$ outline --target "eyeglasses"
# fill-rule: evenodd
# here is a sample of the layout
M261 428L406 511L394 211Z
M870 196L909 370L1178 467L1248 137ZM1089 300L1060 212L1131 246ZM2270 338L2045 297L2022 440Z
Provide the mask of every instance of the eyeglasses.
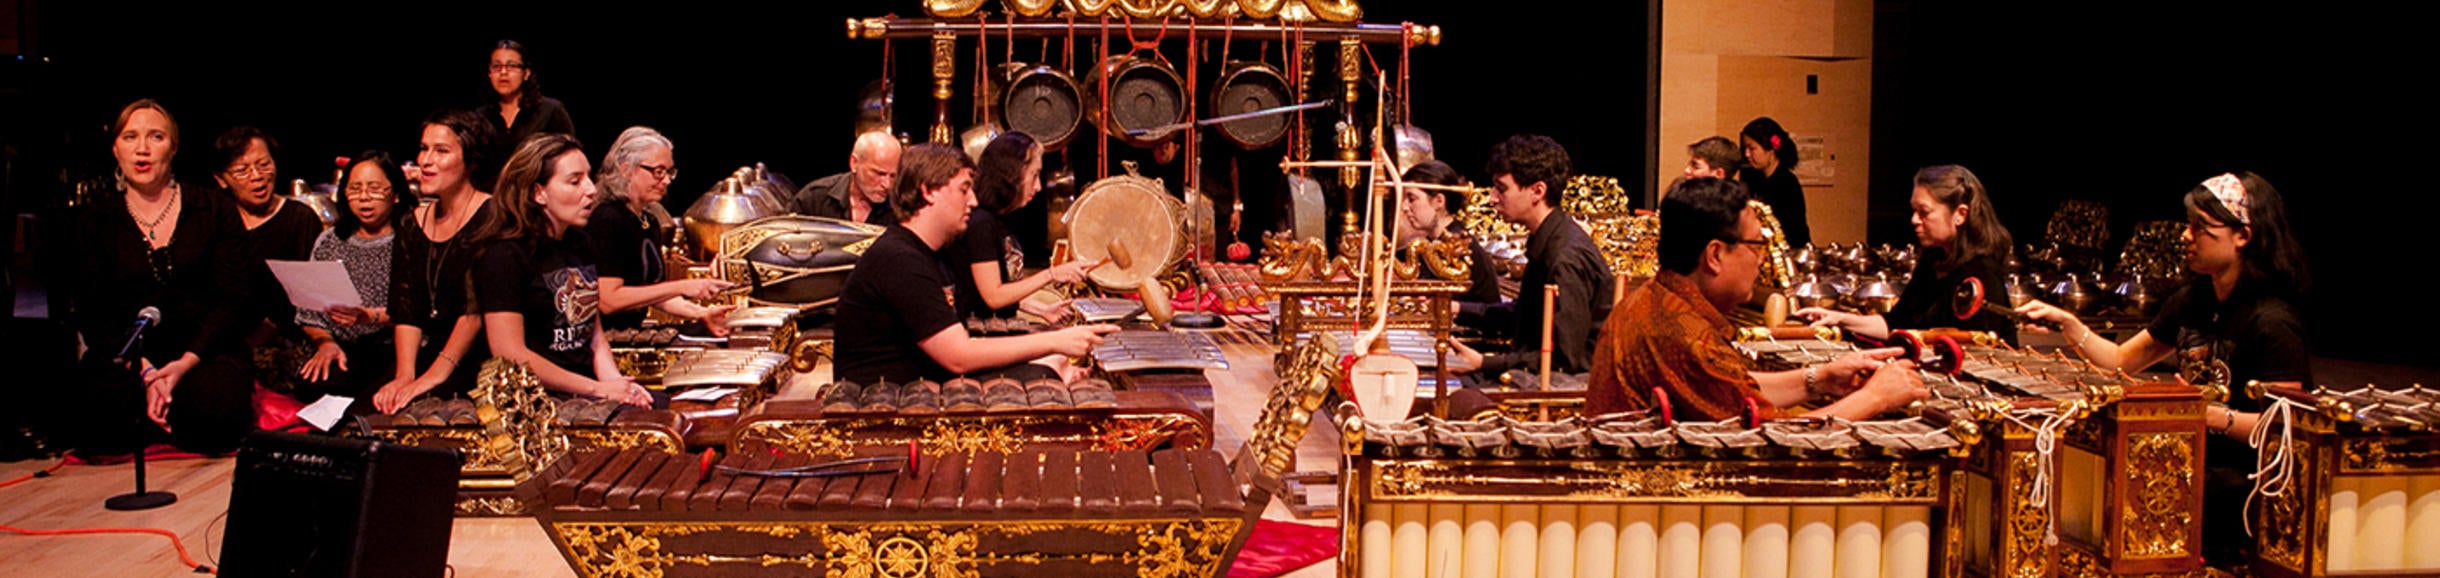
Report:
M230 167L225 171L230 175L242 178L249 178L256 175L269 176L274 173L275 165L273 160L267 158L251 164L237 164Z
M1769 248L1769 241L1767 238L1753 239L1745 239L1730 237L1721 237L1716 239L1733 245L1751 245L1757 248L1757 250L1763 250Z
M349 196L386 197L395 189L388 184L377 185L366 183L356 183L346 186L345 191Z
M501 73L519 70L525 68L525 64L521 63L501 62L494 62L489 64L489 70L493 73Z
M655 179L672 180L677 174L677 170L675 166L657 166L638 163L636 167L644 171Z

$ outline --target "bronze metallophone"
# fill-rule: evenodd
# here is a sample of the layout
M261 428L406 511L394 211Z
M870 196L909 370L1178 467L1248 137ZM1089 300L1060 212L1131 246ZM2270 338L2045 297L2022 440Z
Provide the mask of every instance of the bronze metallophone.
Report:
M2255 427L2264 429L2261 463L2274 464L2262 474L2284 478L2284 483L2268 484L2252 498L2249 515L2257 552L2256 573L2273 577L2373 576L2428 576L2440 574L2440 431L2440 392L2420 386L2395 391L2369 387L2347 390L2322 387L2312 389L2256 383L2245 393L2283 407L2267 411Z

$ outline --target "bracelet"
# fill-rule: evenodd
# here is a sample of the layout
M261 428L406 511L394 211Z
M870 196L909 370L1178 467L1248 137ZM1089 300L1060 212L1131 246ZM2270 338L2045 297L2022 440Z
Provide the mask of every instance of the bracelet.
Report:
M1810 392L1815 390L1818 379L1819 364L1806 367L1804 374L1804 385L1806 390Z
M436 354L436 361L446 361L453 367L458 364L458 360L455 358L445 354Z

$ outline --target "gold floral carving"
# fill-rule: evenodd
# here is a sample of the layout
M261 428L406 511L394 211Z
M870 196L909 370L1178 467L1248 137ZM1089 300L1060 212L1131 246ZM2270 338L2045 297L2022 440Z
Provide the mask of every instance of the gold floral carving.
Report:
M1162 414L1135 419L1117 419L1096 423L1092 425L1093 449L1100 451L1124 451L1146 449L1159 446L1162 442L1179 441L1174 447L1190 450L1201 449L1206 445L1203 436L1193 435L1201 424L1186 416L1175 414Z
M469 517L500 517L523 516L531 513L530 504L512 496L501 496L499 497L471 497L459 499L454 508L457 516Z
M1963 469L1950 471L1948 499L1946 506L1946 522L1941 529L1943 540L1945 567L1938 574L1945 576L1964 576L1966 539L1962 521L1968 508L1966 486L1968 473Z
M928 425L918 442L924 452L930 454L989 452L1003 454L1014 453L1023 445L1019 440L1016 427L1006 422L938 420Z
M2262 522L2256 531L2255 538L2264 558L2270 562L2291 570L2304 569L2306 551L2303 544L2311 534L2304 524L2304 491L2291 489L2274 496L2265 496L2261 517ZM2292 459L2305 464L2317 463L2312 457L2310 443L2300 437L2288 441ZM2265 453L2276 452L2281 441L2275 438L2268 442L2273 445L2262 449Z
M1789 255L1791 250L1784 230L1771 207L1759 200L1749 200L1749 206L1755 208L1763 225L1768 244L1760 278L1773 288L1784 289L1793 287L1794 268Z
M599 449L620 450L638 448L650 448L679 453L683 449L679 441L667 432L654 430L572 428L568 430L571 449Z
M1718 498L1779 497L1785 488L1798 487L1819 489L1809 495L1864 501L1899 500L1932 500L1938 498L1938 468L1917 464L1878 462L1850 464L1836 470L1793 470L1751 467L1753 463L1723 462L1601 462L1571 463L1563 467L1535 468L1529 473L1501 475L1484 474L1466 461L1416 460L1374 460L1371 496L1388 499L1515 495L1506 488L1536 487L1562 489L1567 497L1594 500L1633 498Z
M2001 563L2008 576L2015 578L2042 578L2048 575L2047 547L2044 542L2049 525L2049 510L2034 502L2035 484L2029 479L2038 466L2036 453L2028 451L2009 452L2009 474L2002 485L2013 488L2007 499L2009 518L2008 529L2003 550L2009 559Z
M1268 475L1277 476L1295 470L1295 449L1311 426L1315 412L1319 411L1339 375L1337 339L1329 333L1315 334L1305 343L1281 353L1277 365L1280 379L1266 399L1265 406L1241 451L1239 462L1252 457Z
M498 462L514 481L524 481L541 467L557 459L568 450L568 438L556 425L557 403L546 394L539 380L526 366L495 357L483 365L471 395L475 403L477 420L482 430L482 452L498 452Z
M1009 565L1029 567L1052 563L1116 564L1133 567L1139 578L1182 578L1218 575L1222 559L1243 521L1233 518L1177 520L926 523L889 522L883 523L594 523L560 522L550 524L580 575L609 578L660 578L672 567L760 567L791 566L822 570L824 578L976 578L982 567ZM761 535L801 544L819 544L820 551L733 556L668 551L664 538L722 534ZM985 538L1004 545L1014 538L1055 531L1081 531L1104 535L1101 544L1133 544L1132 550L1111 549L1089 552L978 551Z
M2427 446L2429 438L2375 436L2347 439L2342 442L2343 472L2387 472L2430 468L2435 466L2431 462L2440 457L2440 449L2414 446Z
M2129 498L2121 507L2121 556L2134 559L2184 557L2189 555L2188 530L2194 520L2191 508L2195 494L2194 475L2199 467L2195 459L2195 433L2153 433L2131 435L2126 463L2132 465Z

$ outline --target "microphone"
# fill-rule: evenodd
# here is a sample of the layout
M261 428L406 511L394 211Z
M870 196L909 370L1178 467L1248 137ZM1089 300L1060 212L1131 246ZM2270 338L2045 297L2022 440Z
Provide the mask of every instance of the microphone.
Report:
M117 356L118 360L123 363L129 360L129 355L134 347L139 341L144 331L159 322L161 314L157 307L148 306L141 309L129 333L129 337Z

